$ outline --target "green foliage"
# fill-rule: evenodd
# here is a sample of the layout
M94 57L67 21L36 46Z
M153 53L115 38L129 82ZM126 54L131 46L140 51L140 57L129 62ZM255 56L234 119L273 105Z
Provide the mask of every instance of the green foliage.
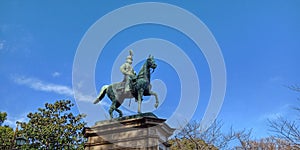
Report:
M2 126L3 122L7 119L7 113L5 112L0 112L0 149L7 149L11 148L11 144L13 143L13 139L14 133L13 129L11 127L4 125L6 126Z
M7 118L7 113L5 112L0 112L0 127Z
M30 113L26 116L30 119L27 123L24 122L20 123L22 130L20 131L25 137L28 140L26 145L21 148L28 149L83 149L84 138L82 134L82 130L86 124L83 121L84 115L80 114L76 116L71 111L70 113L71 107L75 105L69 100L61 100L57 101L53 104L46 103L44 108L38 108L38 112Z
M187 150L202 149L213 150L217 150L217 148L215 146L211 145L209 145L204 141L200 139L196 139L196 138L192 140L190 139L185 138L179 139L176 138L169 141L170 145L171 143L171 148L169 149L174 150L183 150L181 149Z
M0 126L0 149L6 149L10 148L12 143L13 143L13 138L14 132L12 128L8 126Z

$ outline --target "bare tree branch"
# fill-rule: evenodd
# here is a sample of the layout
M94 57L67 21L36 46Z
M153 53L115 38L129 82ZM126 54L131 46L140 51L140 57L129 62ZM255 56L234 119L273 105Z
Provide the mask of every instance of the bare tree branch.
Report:
M281 117L280 117L275 120L268 120L269 130L277 135L276 136L276 137L287 141L291 144L299 148L300 148L300 133L299 120L297 120L289 121L288 119ZM290 89L297 92L300 92L300 86L298 85L292 85L290 86L286 86ZM293 107L293 109L300 113L300 107ZM300 101L299 97L298 100L299 101Z
M286 119L281 117L276 120L268 120L270 129L270 131L276 134L276 137L281 138L288 141L292 144L298 146L300 149L300 133L299 126L296 121L289 121Z

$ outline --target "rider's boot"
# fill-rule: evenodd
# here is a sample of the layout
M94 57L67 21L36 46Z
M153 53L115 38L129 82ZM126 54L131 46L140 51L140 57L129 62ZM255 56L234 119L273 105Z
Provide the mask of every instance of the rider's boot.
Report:
M127 86L125 86L125 93L131 92L130 91L129 85Z

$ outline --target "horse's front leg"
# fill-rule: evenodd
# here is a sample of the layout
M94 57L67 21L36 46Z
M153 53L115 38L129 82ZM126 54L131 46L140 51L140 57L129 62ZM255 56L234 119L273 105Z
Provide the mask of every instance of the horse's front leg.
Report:
M157 92L156 94L154 91L150 91L150 95L151 95L155 96L156 102L154 106L156 109L158 107L159 103Z
M142 101L143 91L139 91L138 94L138 113L141 113L141 105Z

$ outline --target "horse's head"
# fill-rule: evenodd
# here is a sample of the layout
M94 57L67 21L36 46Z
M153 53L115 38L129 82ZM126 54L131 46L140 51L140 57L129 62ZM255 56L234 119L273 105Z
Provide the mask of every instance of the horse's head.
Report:
M156 65L155 60L153 56L149 55L148 59L147 60L147 66L150 68L155 69L157 67L157 63Z

